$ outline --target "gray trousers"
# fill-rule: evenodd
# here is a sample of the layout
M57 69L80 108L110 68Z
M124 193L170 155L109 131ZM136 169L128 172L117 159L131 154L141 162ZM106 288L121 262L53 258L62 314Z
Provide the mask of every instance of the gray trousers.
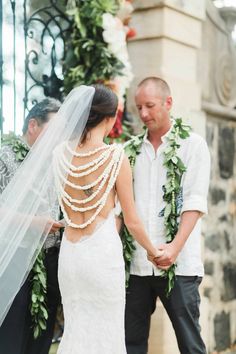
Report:
M178 344L179 349L181 354L206 354L206 349L200 334L199 317L199 312L200 298L198 289L202 279L197 276L177 276L174 287L169 298L166 297L165 290L167 281L164 278L155 276L139 276L131 275L130 279L129 288L127 289L125 322L126 332L126 342L127 354L147 354L148 348L148 340L151 315L155 310L157 297L159 297L166 310L174 329ZM158 354L158 347L155 352ZM155 334L158 338L159 333Z

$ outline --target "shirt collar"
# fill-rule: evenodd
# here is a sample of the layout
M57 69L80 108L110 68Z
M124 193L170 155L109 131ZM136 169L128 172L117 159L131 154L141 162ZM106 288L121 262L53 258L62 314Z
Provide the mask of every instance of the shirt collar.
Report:
M170 129L165 133L167 134L164 134L161 138L161 139L163 143L167 141L168 137L170 134L173 128L174 123L172 118L171 122L171 126Z
M146 143L149 142L150 143L148 139L148 131L146 128L146 131L144 135L143 141Z

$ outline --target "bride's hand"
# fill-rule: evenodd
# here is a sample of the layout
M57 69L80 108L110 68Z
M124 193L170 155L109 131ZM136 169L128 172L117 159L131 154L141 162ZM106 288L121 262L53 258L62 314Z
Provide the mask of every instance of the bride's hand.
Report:
M157 249L155 253L155 254L150 255L150 254L147 253L147 259L155 265L155 267L157 267L156 260L164 254L164 250L161 250Z
M64 221L64 220L57 221L53 220L49 233L54 233L58 231L65 226Z

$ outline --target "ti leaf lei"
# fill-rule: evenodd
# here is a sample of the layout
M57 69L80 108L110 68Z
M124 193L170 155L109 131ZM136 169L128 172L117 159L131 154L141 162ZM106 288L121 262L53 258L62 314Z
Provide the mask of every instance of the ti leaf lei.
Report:
M128 286L130 275L130 268L132 259L136 248L134 244L134 240L132 236L129 232L125 224L123 224L123 227L121 233L121 238L123 246L123 255L125 263L126 281L126 287ZM125 152L129 160L132 170L133 170L136 160L137 155L140 153L143 140L144 137L146 132L146 128L144 128L144 131L140 134L136 136L133 136L125 145ZM121 216L122 218L122 213Z
M163 187L164 194L163 195L163 199L166 203L164 210L164 222L166 233L166 242L169 243L173 240L178 230L179 224L179 218L180 214L177 210L177 198L181 190L181 179L183 174L187 169L177 154L177 150L180 148L179 139L186 139L189 135L191 128L183 123L181 118L176 118L174 122L173 126L170 132L167 136L167 147L163 153L164 157L163 165L166 169L166 183ZM123 245L123 249L126 271L126 284L128 284L131 263L135 249L133 238L124 224L121 237ZM132 170L133 168L137 157L140 152L146 130L141 134L134 137L125 144L125 151L129 159ZM175 274L176 264L173 264L167 271L163 271L162 274L168 281L166 291L166 295L169 296L172 289L173 289L175 281Z
M46 296L47 292L46 277L46 271L44 263L44 253L42 249L37 257L32 269L32 280L31 299L30 310L32 318L34 339L36 339L41 335L42 331L46 329L46 325L48 317L48 314L46 306ZM23 162L29 151L29 147L18 137L13 133L11 133L2 137L2 144L11 146L14 153L16 161Z
M32 282L31 299L31 305L30 310L32 318L33 326L33 332L35 340L41 335L43 330L46 330L47 325L48 313L46 305L47 286L46 282L47 278L46 275L46 271L44 263L44 259L45 255L43 251L41 250L35 262L32 270L33 274Z

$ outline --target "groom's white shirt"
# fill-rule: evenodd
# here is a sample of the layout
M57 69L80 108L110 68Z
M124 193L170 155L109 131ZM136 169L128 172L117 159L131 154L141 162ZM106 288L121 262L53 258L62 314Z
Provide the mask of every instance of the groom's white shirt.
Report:
M134 186L135 200L137 211L143 222L147 232L153 244L157 246L166 242L165 239L165 231L163 219L163 209L165 206L162 187L166 182L166 170L163 166L163 152L167 146L166 137L169 132L162 137L162 143L156 152L146 136L142 145L141 152L137 157L134 172ZM195 133L191 133L189 138L179 140L180 146L178 150L178 155L188 169L183 175L181 184L182 188L182 192L178 198L178 208L181 212L193 210L199 211L203 213L207 213L207 195L209 183L210 169L210 160L208 147L204 139ZM177 259L177 265L176 274L187 276L203 276L204 272L203 264L201 258L201 219L199 219ZM146 251L135 241L136 251L131 266L131 274L145 276L154 274L160 275L160 270L154 269L152 263L147 260L146 255Z

